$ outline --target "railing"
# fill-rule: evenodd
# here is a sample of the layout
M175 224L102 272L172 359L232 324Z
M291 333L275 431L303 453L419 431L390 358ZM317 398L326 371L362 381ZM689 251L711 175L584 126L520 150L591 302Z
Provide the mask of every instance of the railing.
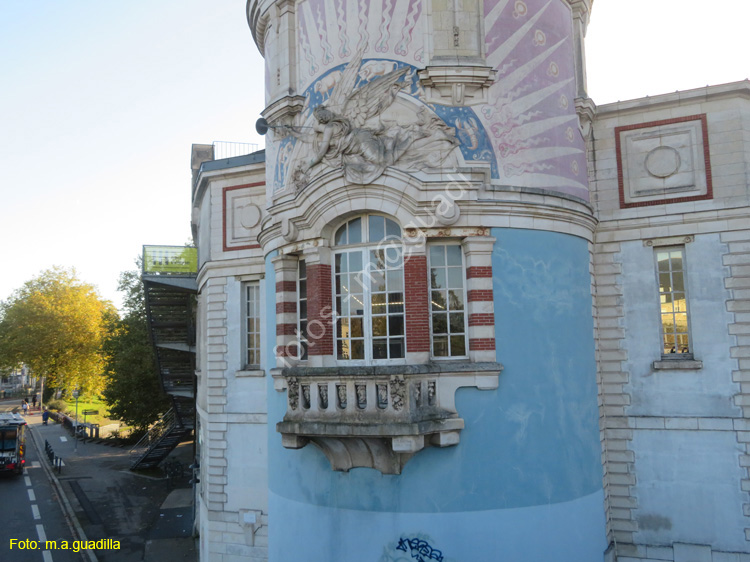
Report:
M143 259L142 261L144 274L175 274L188 275L197 273L197 248L184 246L143 246Z
M213 141L214 153L214 160L219 160L233 157L246 155L258 151L259 147L257 144L251 143L228 142L224 141Z
M173 409L170 409L161 419L154 424L130 451L131 462L134 462L142 457L166 434L176 425L177 421L176 415Z

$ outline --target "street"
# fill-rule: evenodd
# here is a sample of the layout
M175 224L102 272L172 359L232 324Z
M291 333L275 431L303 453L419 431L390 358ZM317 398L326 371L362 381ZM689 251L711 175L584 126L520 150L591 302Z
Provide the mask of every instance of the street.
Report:
M81 552L73 551L78 545L67 520L62 511L57 493L53 488L45 473L36 449L31 441L32 437L27 433L26 468L23 475L5 474L0 475L0 508L2 512L0 519L0 559L7 561L80 562L85 559ZM7 411L17 404L9 402L1 403L0 410ZM52 549L52 544L46 541L55 541L58 549ZM63 541L67 541L68 550L61 549L66 545ZM23 545L34 549L22 549ZM38 417L38 412L32 415Z

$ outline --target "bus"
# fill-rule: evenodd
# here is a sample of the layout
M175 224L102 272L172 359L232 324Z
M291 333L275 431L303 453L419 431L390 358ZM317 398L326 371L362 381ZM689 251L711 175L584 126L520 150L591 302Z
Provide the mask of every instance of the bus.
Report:
M23 472L25 461L25 433L27 425L25 420L21 415L13 413L0 413L0 473L5 472L11 472L19 475Z

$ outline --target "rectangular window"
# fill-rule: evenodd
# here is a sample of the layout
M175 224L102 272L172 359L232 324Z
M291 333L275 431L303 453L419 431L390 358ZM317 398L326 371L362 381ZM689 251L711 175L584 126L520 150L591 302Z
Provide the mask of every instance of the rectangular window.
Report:
M299 349L298 354L301 360L308 360L307 320L307 285L306 264L305 260L300 260L298 267L298 343Z
M463 357L467 355L466 337L465 296L464 268L461 245L430 245L429 250L430 316L432 357Z
M684 247L675 247L671 248L660 248L656 251L661 317L663 357L667 358L691 356L689 329L689 320L685 279L685 256Z
M259 369L261 361L260 310L260 288L258 282L251 282L244 285L244 294L245 350L245 369Z

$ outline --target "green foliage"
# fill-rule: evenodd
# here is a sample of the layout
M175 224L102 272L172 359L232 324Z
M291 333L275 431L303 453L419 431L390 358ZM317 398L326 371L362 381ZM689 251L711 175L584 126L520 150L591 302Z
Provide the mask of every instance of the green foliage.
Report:
M149 340L145 303L144 288L138 271L126 271L120 275L118 290L124 293L123 305L124 317L116 322L105 344L108 360L106 369L108 377L103 396L104 400L109 406L110 416L119 419L141 431L145 429L170 407L167 398L161 387L155 367L154 352Z
M41 273L39 277L27 282L6 301L0 303L0 365L6 368L26 364L33 374L46 377L46 385L51 388L58 388L69 392L78 387L84 392L96 392L102 387L105 358L102 348L109 327L117 317L117 311L109 301L101 299L94 287L79 280L74 269L54 268Z
M49 410L53 410L61 412L65 412L69 406L65 401L57 399L59 400L52 400L44 404Z

